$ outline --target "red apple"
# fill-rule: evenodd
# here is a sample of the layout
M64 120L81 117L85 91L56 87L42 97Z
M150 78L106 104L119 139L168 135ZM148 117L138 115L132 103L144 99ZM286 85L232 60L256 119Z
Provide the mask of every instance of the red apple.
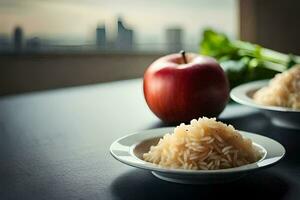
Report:
M229 85L228 80L224 72L216 60L210 57L189 53L180 52L180 53L168 55L160 58L150 65L145 72L144 77L143 87L145 99L149 107L156 116L168 123L174 123L187 122L192 119L204 116L211 117L216 117L222 112L225 107L229 97Z

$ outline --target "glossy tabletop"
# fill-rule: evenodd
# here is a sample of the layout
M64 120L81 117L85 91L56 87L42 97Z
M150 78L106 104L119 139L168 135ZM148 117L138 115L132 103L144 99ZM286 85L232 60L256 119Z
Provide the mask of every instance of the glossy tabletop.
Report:
M219 118L223 121L232 124L238 129L258 133L275 139L284 145L287 151L286 157L276 166L245 177L235 182L225 184L209 185L184 185L166 182L155 178L150 172L124 165L113 158L109 153L109 146L113 141L122 136L139 130L167 126L159 121L149 110L143 98L142 89L142 80L133 80L39 92L4 97L0 98L0 200L17 199L62 199L66 200L73 199L170 199L208 199L300 199L300 131L279 128L272 125L269 120L257 111L237 104L229 105Z

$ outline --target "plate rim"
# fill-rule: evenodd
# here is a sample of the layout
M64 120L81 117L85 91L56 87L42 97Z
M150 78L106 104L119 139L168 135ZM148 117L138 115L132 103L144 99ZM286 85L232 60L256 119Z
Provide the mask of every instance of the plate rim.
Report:
M266 80L262 80L254 81L242 84L233 88L230 93L230 97L236 102L240 104L249 106L254 108L272 111L284 112L289 113L287 112L294 113L300 113L300 110L284 107L274 106L269 106L258 104L251 98L246 94L248 91L257 89L267 85L270 80L271 79L264 79Z
M112 143L110 147L110 153L115 159L124 164L134 167L146 170L155 171L162 173L192 175L224 174L228 174L246 172L250 171L263 169L272 166L276 164L285 157L286 150L282 144L275 140L271 138L258 134L250 132L238 130L243 136L244 133L256 136L261 137L274 143L279 146L282 150L282 155L276 157L275 161L271 161L270 163L266 162L267 160L275 158L269 158L265 159L268 155L267 149L262 145L255 142L255 144L261 145L266 152L264 158L254 163L252 163L238 167L230 168L226 169L212 170L198 170L176 169L160 167L155 164L147 162L138 158L130 152L132 148L132 146L145 140L145 139L135 143L129 146L127 152L130 157L136 160L139 164L131 162L125 161L113 152L113 147L120 141L128 137L131 137L135 135L148 134L144 132L147 132L165 130L174 130L175 127L162 127L160 128L148 129L135 132L124 136L119 138ZM166 132L157 135L163 136ZM263 162L267 164L258 165Z

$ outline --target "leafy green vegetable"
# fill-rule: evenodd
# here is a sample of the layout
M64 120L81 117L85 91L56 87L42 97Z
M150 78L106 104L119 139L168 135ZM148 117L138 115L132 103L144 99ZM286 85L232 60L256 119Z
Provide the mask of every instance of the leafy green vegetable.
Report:
M204 55L215 57L220 63L229 78L230 86L232 88L242 83L251 81L255 80L268 79L273 77L277 73L282 72L291 67L295 64L300 62L300 57L292 55L288 55L264 48L258 45L247 42L236 40L230 40L225 34L216 32L211 29L206 29L203 33L203 38L200 44L200 53Z

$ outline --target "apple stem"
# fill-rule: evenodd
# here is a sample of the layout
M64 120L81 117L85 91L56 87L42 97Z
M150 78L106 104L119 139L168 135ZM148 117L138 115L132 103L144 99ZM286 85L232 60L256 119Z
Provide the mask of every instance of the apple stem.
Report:
M184 63L187 64L187 59L186 58L185 51L183 50L181 50L180 53L182 56Z

